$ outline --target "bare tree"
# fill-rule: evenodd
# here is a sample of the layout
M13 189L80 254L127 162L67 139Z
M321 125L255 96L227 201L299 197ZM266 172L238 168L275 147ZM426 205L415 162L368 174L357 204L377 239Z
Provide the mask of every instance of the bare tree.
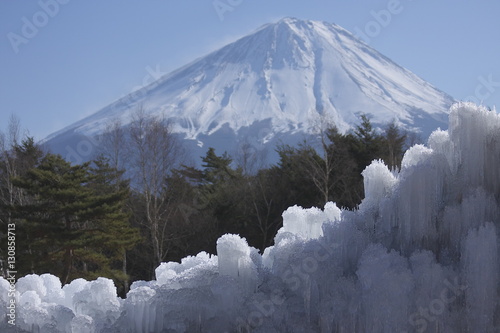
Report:
M181 165L185 160L185 153L180 143L171 130L169 123L163 118L149 115L142 105L132 114L130 123L124 125L119 118L113 120L107 125L106 130L100 137L101 147L101 152L109 161L112 166L119 170L125 170L125 177L129 178L131 185L139 200L132 200L131 205L136 221L147 234L147 244L152 250L152 264L155 268L159 263L165 260L173 244L181 237L177 226L172 223L180 217L176 213L177 208L171 185L166 181L171 175L173 170Z
M400 167L404 151L404 145L407 140L410 139L405 131L401 131L393 120L387 127L385 131L385 140L386 146L385 148L386 152L387 164L390 170L394 170Z
M127 153L126 144L127 140L126 135L127 135L120 118L118 117L111 120L107 125L103 133L98 136L99 146L99 153L108 160L111 167L118 171L123 170L125 171L127 167L125 162L127 158ZM127 251L124 249L122 253L122 272L124 276L128 276L127 271ZM128 279L123 280L125 290L128 291L129 287Z
M413 146L417 144L422 144L425 142L424 141L420 135L419 133L412 131L408 131L407 134L406 141L404 145L403 149L406 150Z
M24 190L14 186L13 179L20 176L29 169L35 166L38 161L43 155L42 149L35 143L33 138L28 137L27 134L21 134L21 128L19 119L12 114L9 120L6 132L0 131L0 225L6 225L14 222L10 207L25 204L29 199ZM23 250L27 252L31 252L29 239L26 246ZM27 235L23 235L19 237L24 237Z
M238 147L235 153L235 160L237 167L241 168L244 175L249 175L256 174L258 170L259 170L265 167L265 163L267 156L267 150L262 144L256 143L252 144L246 137Z
M125 163L126 159L126 154L127 152L125 148L127 139L126 136L126 132L120 119L121 118L115 118L108 123L106 127L104 132L99 136L100 148L100 153L109 160L111 166L118 170L126 169Z
M147 115L142 107L133 116L128 132L127 146L129 150L128 157L132 177L132 184L140 190L144 198L145 219L144 223L150 234L155 264L161 263L167 256L169 249L168 234L169 223L174 211L171 206L171 197L165 194L165 181L174 168L178 167L182 154L181 146L171 131L168 123L163 119Z
M9 120L7 131L7 134L0 132L0 159L2 166L0 173L1 180L0 181L0 197L1 203L7 206L10 206L17 202L21 204L22 198L22 191L15 187L12 183L12 179L19 175L20 161L15 158L15 147L19 145L20 129L20 123L19 119L12 115ZM6 218L7 219L6 223L10 223L10 214L8 214Z
M249 188L252 204L251 208L256 217L257 227L262 237L260 249L262 252L268 245L270 235L275 233L278 228L280 220L273 219L272 215L276 205L273 191L269 191L266 187L267 179L262 179L267 176L264 172L256 175L254 179L254 184Z
M300 147L304 156L301 160L304 168L309 171L310 176L315 186L320 193L322 197L323 204L331 200L333 189L335 185L333 177L333 172L335 168L335 155L332 149L333 145L330 134L336 134L337 132L336 128L326 116L322 115L317 119L313 121L315 131L318 133L318 141L312 146L305 141Z
M316 155L314 149L310 147L305 147L305 157L303 161L307 169L311 171L310 175L311 175L313 182L316 187L320 192L323 198L323 205L330 200L330 193L334 185L332 181L332 172L334 168L334 156L331 151L330 147L330 143L325 131L321 131L320 136L320 156Z

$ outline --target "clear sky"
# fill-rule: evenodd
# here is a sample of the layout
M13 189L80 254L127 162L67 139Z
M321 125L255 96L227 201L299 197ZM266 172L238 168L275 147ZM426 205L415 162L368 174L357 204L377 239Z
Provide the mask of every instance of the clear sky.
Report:
M11 114L16 115L35 138L40 139L94 112L139 87L225 44L253 31L263 24L275 21L284 16L333 22L360 36L373 47L396 62L459 100L472 99L490 106L500 106L500 1L494 0L369 0L153 0L50 0L28 1L0 0L0 129L4 129Z

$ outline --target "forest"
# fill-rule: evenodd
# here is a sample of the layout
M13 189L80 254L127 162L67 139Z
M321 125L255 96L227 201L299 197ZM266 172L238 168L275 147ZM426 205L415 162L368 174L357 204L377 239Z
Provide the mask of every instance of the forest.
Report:
M161 262L176 261L203 251L214 255L216 239L227 233L238 234L260 251L271 245L277 231L282 225L282 212L292 205L321 207L331 200L344 209L355 209L364 197L362 172L374 159L381 159L392 170L399 169L404 151L419 139L390 122L381 128L373 127L368 116L361 114L358 126L346 133L341 133L332 125L318 133L315 143L305 140L297 146L281 145L275 148L280 158L276 164L250 171L251 156L231 156L227 153L219 154L211 147L202 158L201 168L186 163L183 145L173 134L167 122L138 110L128 126L122 126L118 121L109 124L107 131L99 137L101 152L91 162L72 164L59 155L52 154L28 135L23 135L19 121L12 116L5 132L0 133L0 253L2 276L7 269L7 225L16 224L16 261L17 275L52 273L59 277L64 285L77 278L94 279L100 276L113 279L121 296L125 295L133 281L155 279L155 269Z

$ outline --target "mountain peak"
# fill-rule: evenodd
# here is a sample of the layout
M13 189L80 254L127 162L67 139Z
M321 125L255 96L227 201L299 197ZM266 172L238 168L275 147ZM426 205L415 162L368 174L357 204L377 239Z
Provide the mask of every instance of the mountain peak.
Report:
M298 22L298 21L305 22L304 20L300 20L294 17L284 17L278 21L278 23L281 22L288 24L292 24Z
M66 133L80 133L84 135L98 134L104 130L105 123L111 118L120 117L122 124L127 125L131 114L141 104L149 113L163 116L173 124L173 130L188 139L203 141L217 133L230 131L237 136L251 129L267 133L256 137L262 142L287 134L311 134L316 132L319 126L332 125L344 132L358 123L360 113L369 114L374 124L382 124L394 120L401 126L428 134L438 126L446 127L447 110L453 99L357 39L347 31L337 25L325 22L300 20L296 18L285 17L277 22L265 25L256 31L205 56L163 77L142 90L115 102L91 116L50 137L54 139Z
M295 27L298 25L307 25L307 23L312 22L307 20L303 20L293 17L283 17L283 18L276 22L274 25L286 25Z

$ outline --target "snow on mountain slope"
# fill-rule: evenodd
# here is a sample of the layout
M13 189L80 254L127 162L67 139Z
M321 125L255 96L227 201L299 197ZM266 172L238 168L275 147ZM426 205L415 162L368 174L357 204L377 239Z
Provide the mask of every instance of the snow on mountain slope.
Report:
M439 126L446 126L447 111L453 99L360 41L343 28L329 23L285 18L276 23L265 25L253 33L236 41L169 74L139 91L133 93L113 103L94 114L71 125L47 138L49 144L68 139L73 134L89 136L101 133L110 120L120 118L123 126L129 122L131 113L142 107L152 114L159 115L171 121L174 131L189 139L207 138L221 130L231 129L237 137L239 130L260 122L267 122L266 137L260 136L261 141L267 141L281 134L314 133L320 125L333 124L343 132L359 122L359 113L369 114L374 123L382 124L393 120L409 129L420 131L426 135Z

